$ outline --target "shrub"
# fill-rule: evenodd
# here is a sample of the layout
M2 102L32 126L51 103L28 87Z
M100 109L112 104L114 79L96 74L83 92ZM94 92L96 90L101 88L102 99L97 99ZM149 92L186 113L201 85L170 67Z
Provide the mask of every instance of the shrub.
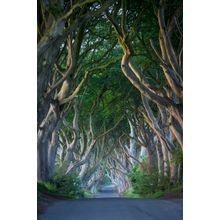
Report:
M123 192L123 196L130 198L141 198L141 195L134 193L132 189L130 188L128 189L127 190Z
M48 192L57 195L59 195L73 198L77 198L84 197L84 192L82 189L80 179L75 175L74 174L69 176L62 176L59 174L55 174L50 180L43 182L38 182L37 187L39 192Z
M148 194L147 197L150 198L159 198L163 196L164 196L165 192L161 191L158 191L152 194Z
M170 188L170 182L169 177L164 177L160 176L157 170L153 170L149 173L145 173L137 166L135 166L131 171L129 174L129 179L130 179L133 190L133 193L138 194L142 196L151 196L156 193L157 194L153 196L159 197L159 195L162 195L162 191L163 192Z
M54 193L52 192L57 192L57 188L56 187L53 183L49 182L38 182L37 187L38 191L43 192L49 192Z
M82 189L80 180L75 174L66 176L61 176L60 174L56 174L51 178L50 182L55 185L59 194L68 195L68 196L76 198L83 197L84 194Z
M84 193L83 197L86 198L92 198L93 196L93 194L92 193L88 191L84 191Z
M129 178L131 182L133 190L133 192L141 195L145 195L150 193L154 193L157 189L158 181L158 176L156 172L152 172L149 174L147 174L140 170L141 169L137 166L134 166L129 175Z

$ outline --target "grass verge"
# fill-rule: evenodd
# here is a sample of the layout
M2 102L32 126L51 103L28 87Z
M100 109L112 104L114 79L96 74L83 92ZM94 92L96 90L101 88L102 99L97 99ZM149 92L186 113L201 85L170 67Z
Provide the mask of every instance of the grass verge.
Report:
M172 188L168 189L164 191L158 191L154 193L148 194L143 195L135 193L132 189L130 189L124 192L122 195L127 198L171 198L182 197L183 187L182 185L179 185Z

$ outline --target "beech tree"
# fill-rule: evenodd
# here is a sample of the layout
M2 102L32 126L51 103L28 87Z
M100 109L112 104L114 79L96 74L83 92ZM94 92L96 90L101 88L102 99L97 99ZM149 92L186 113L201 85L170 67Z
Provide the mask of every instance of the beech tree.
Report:
M80 64L85 56L85 54L80 54L86 24L91 17L97 16L109 6L111 1L107 1L103 4L100 5L98 1L85 1L73 3L72 1L42 1L38 1L38 87L38 170L38 180L45 180L49 178L49 174L52 173L49 169L49 165L55 162L47 160L54 160L53 156L48 155L48 148L55 149L49 152L56 151L56 147L53 147L57 130L60 123L59 122L69 107L71 102L76 96L86 80L93 70L82 73ZM91 48L87 48L87 52L93 49Z

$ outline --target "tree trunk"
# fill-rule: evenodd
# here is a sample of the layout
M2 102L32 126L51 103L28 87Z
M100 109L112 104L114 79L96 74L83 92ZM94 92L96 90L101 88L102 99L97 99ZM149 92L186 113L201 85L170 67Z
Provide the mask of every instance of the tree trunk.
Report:
M130 139L129 154L134 157L136 157L136 141L132 138L135 138L135 132L134 127L131 122L132 121L128 120L130 128L130 137L133 137L131 138ZM130 160L132 164L132 167L135 163L135 160L131 158L130 159Z
M73 124L72 128L73 134L74 135L73 138L72 142L69 144L68 145L64 159L61 169L61 171L64 175L65 174L71 162L73 162L74 159L73 154L76 149L77 146L79 141L79 117L80 115L78 101L77 99L74 104L74 113Z
M47 180L49 177L49 173L48 154L49 146L52 136L52 134L59 120L59 105L56 103L50 105L50 108L46 117L40 126L38 133L37 140L37 147L38 175L38 180L42 181L43 180Z
M146 147L142 146L141 145L141 149L139 159L142 160L145 158L146 158L147 154L147 150Z
M163 154L161 145L162 144L158 141L156 145L157 154L158 162L158 173L163 176L164 176L164 169Z
M48 156L48 165L49 171L48 169L49 175L49 177L52 177L54 173L55 164L57 152L58 147L59 143L58 144L59 140L58 131L60 127L60 123L59 122L52 134L51 143L50 141Z
M178 165L173 161L172 157L172 153L169 152L168 154L169 154L170 169L170 179L171 183L176 183L178 178Z
M160 138L161 146L162 150L163 162L164 172L163 170L164 174L162 175L167 176L168 174L168 151L166 147L166 143Z

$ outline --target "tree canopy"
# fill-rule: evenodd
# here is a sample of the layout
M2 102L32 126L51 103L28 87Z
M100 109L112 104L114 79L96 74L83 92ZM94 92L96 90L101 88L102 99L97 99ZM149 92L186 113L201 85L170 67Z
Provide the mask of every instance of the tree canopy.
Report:
M110 180L117 185L120 192L128 190L131 186L136 187L137 181L154 181L156 189L162 189L161 183L167 184L166 179L171 185L182 181L182 151L183 147L182 138L183 75L182 60L183 51L182 16L182 1L176 0L140 0L136 1L128 0L108 0L104 1L94 0L75 1L69 0L38 0L38 166L38 181L46 181L52 179L54 175L67 176L74 174L78 176L84 188L94 193L100 183ZM138 188L138 192L143 192L143 188Z

